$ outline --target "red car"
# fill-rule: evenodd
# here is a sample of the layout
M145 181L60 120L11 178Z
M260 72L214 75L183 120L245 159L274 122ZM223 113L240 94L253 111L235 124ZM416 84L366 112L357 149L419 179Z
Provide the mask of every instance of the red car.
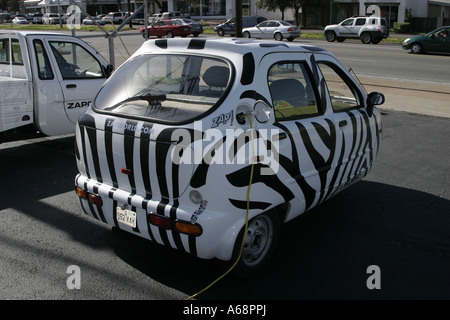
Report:
M166 36L167 38L171 38L177 36L185 37L191 34L191 27L188 25L182 24L179 19L173 19L171 20L159 20L155 22L150 26L147 27L148 32L148 36L154 36L161 37ZM143 27L139 30L145 39L145 27Z

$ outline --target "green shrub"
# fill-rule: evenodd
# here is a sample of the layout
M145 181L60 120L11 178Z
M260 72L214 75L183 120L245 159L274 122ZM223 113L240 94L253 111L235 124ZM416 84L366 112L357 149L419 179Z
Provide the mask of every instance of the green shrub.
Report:
M394 22L393 29L394 27L394 32L399 33L409 33L411 29L411 25L409 22L405 22L401 23L402 22Z

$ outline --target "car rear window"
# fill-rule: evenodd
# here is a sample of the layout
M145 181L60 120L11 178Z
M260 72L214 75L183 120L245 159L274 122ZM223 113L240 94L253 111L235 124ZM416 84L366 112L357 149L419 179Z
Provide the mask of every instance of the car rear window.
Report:
M147 118L155 122L185 123L193 121L209 113L225 97L232 73L230 65L226 60L196 55L147 54L136 57L117 70L109 81L109 85L103 88L99 93L94 104L95 109L105 112L109 112L129 117Z

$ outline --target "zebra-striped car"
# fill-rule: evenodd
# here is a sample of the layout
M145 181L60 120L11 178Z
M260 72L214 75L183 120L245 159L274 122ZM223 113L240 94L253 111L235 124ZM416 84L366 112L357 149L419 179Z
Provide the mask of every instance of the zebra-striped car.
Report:
M375 105L383 103L385 97L380 93L366 94L363 88L331 53L317 47L291 43L230 38L226 39L160 39L148 41L110 77L87 112L80 117L76 131L76 156L79 172L75 181L82 208L89 215L111 225L156 242L206 259L215 258L227 261L240 258L237 269L244 275L252 274L264 265L274 248L281 225L323 202L341 190L365 176L375 161L381 140L381 116Z

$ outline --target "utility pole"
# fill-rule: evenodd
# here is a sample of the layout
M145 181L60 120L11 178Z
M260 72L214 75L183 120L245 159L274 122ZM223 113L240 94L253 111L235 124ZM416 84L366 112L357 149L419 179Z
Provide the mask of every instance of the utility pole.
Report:
M241 38L242 38L242 0L235 0L236 12L236 24L235 22L236 30L236 37Z

